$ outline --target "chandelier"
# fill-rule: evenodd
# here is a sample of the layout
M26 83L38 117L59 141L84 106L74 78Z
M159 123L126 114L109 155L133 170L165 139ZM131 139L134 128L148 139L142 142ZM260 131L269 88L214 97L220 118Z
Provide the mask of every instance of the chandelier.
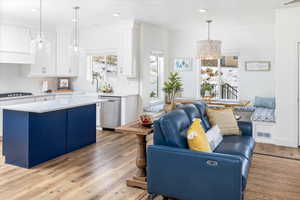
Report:
M219 40L211 40L210 37L210 25L212 22L212 20L207 20L206 22L208 25L208 40L201 40L197 42L197 57L202 60L212 60L221 58L221 43L223 43Z

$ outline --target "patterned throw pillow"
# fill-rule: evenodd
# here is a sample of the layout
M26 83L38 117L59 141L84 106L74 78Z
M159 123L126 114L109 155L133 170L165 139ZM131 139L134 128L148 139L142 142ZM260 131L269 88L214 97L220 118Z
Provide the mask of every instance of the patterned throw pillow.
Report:
M207 114L209 121L212 126L218 125L219 129L220 128L222 135L241 135L238 125L233 112L232 108L216 108L218 109L207 108Z
M196 118L189 128L187 134L187 138L189 149L197 151L206 152L212 152L207 137L203 128L201 125L201 120Z
M223 139L223 135L222 135L220 130L218 126L217 125L213 127L206 132L206 135L208 139L208 141L210 145L211 150L214 151L217 146L221 143Z

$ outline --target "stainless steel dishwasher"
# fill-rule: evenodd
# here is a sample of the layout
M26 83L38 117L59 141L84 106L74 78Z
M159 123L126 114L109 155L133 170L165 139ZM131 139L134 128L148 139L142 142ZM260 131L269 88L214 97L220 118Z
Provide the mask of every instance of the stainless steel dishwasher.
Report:
M114 129L120 126L121 124L121 98L119 97L115 97L101 96L101 98L106 100L108 101L102 102L101 101L100 120L100 127L102 127L104 129Z

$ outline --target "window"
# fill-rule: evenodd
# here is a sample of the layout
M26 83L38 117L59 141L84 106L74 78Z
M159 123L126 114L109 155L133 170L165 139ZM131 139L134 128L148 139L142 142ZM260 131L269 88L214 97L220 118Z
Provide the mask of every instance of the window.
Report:
M93 75L97 75L99 79L103 81L110 77L116 77L118 73L119 69L118 64L119 64L118 57L116 53L98 53L100 54L91 55L87 56L87 80L91 80L93 79Z
M149 95L151 99L151 101L155 101L163 99L162 98L162 92L163 74L164 62L164 58L162 54L156 54L152 53L150 56L150 89L150 93Z
M202 97L208 96L213 98L220 99L239 99L239 93L238 80L239 76L238 61L238 56L224 56L219 60L201 60L201 90L200 92Z

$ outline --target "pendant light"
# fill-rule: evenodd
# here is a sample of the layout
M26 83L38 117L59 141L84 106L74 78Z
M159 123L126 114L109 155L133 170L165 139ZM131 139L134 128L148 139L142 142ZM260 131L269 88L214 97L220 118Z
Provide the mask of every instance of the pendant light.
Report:
M35 52L40 51L48 47L49 47L50 43L44 38L44 35L42 31L42 0L40 0L40 8L39 25L39 33L37 35L36 40L35 38L32 42L32 46Z
M206 22L208 26L208 40L202 40L197 42L197 55L199 59L204 60L212 60L221 58L221 43L223 43L219 40L211 40L210 37L210 25L212 22L212 20L207 20Z
M71 43L72 47L72 50L74 54L78 54L79 52L79 11L80 7L78 6L74 6L76 7L73 7L74 12L74 16L72 22L73 20L73 32L72 45Z

